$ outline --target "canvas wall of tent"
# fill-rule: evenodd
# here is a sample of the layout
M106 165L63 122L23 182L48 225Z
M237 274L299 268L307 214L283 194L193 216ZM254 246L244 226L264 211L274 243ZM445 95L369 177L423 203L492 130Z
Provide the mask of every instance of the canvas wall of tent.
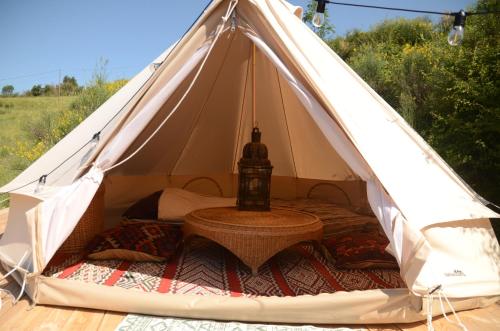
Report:
M182 39L173 45L42 157L0 191L10 192L11 204L7 228L0 242L0 259L35 303L74 306L130 312L199 318L298 323L361 323L410 322L441 313L438 298L447 297L456 310L489 305L500 297L500 249L488 219L500 216L485 206L485 201L469 188L413 129L300 20L301 10L282 0L214 0ZM61 259L61 247L98 197L95 192L104 192L104 229L120 223L122 212L142 198L167 187L184 189L206 195L236 197L238 161L252 129L252 49L255 44L256 117L274 167L271 186L273 202L312 212L332 221L342 231L366 229L365 224L376 224L372 234L382 232L398 269L341 269L307 243L283 251L266 263L255 278L230 253L210 242L200 242L202 248L176 252L168 262L95 261L74 255Z

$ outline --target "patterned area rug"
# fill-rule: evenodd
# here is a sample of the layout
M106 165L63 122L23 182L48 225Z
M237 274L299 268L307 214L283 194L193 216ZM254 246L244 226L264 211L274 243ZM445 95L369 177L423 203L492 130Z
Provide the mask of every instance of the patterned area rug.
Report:
M310 326L295 326L281 325L259 324L251 324L236 322L225 322L206 320L196 320L176 318L148 316L142 315L129 314L117 327L114 331L165 331L169 330L176 331L193 331L191 330L212 331L324 331L361 331L364 329L338 328L325 328Z
M342 291L396 288L406 287L397 270L372 269L368 270L339 270L310 244L300 244L283 251L272 258L261 267L257 276L253 276L249 268L243 264L232 254L221 246L207 240L199 240L192 243L188 252L184 251L180 253L169 263L131 262L116 260L82 260L75 256L66 259L53 261L43 274L47 276L93 283L108 286L114 286L148 292L187 294L199 295L240 296L250 297L257 296L285 296L312 295Z

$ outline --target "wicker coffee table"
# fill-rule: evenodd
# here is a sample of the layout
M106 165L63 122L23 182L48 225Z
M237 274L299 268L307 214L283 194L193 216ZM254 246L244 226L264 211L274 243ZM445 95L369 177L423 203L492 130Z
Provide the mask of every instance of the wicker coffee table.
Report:
M195 210L186 216L183 229L185 242L187 245L189 237L197 235L211 240L223 246L233 253L245 264L251 268L253 275L257 274L258 268L271 257L286 248L303 241L321 241L323 233L323 226L320 220L314 215L289 209L275 208L268 212L240 211L233 207L220 207Z

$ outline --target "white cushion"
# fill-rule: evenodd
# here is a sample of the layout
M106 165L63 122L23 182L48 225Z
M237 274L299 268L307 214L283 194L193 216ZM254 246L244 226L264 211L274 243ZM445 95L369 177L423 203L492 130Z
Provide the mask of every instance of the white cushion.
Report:
M236 206L236 198L226 198L202 195L178 188L165 188L158 202L158 220L178 220L184 218L184 216L197 209L216 207L221 207Z

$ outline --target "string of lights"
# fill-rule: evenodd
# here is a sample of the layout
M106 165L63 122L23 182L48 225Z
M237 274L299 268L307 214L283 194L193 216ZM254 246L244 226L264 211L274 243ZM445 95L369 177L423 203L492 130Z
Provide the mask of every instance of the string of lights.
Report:
M312 25L318 28L322 26L325 21L325 17L324 13L326 8L326 4L330 4L346 6L357 7L386 10L418 13L429 14L433 14L447 16L454 16L454 22L452 27L448 36L448 43L452 46L456 46L461 44L463 40L466 17L474 15L495 14L499 14L500 11L489 11L467 12L462 9L457 12L444 12L412 9L380 6L369 5L348 3L325 0L315 0L317 3L316 12L312 19Z

